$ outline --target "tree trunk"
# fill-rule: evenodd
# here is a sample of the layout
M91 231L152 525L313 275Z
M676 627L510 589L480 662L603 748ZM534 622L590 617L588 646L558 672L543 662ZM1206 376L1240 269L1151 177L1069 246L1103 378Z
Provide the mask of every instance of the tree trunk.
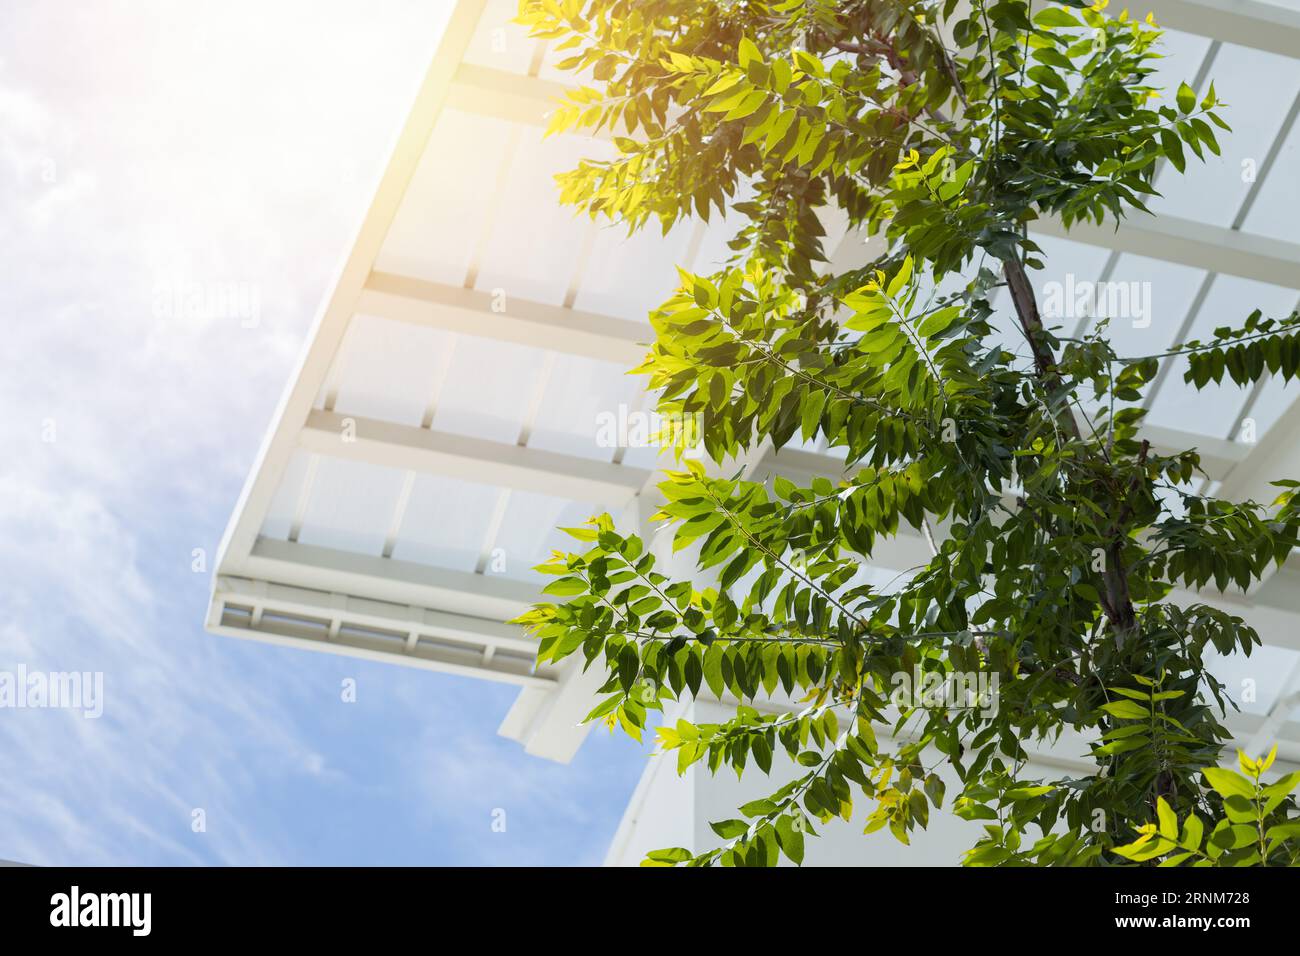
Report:
M1004 261L1004 274L1020 324L1030 345L1039 379L1049 385L1059 378L1053 352L1046 340L1032 285L1021 261L1013 256ZM1102 578L1105 588L1102 598L1103 609L1116 632L1119 646L1136 630L1136 613L1132 603L1123 554L1125 536L1122 513L1116 523L1116 536L1106 549L1106 560ZM1081 440L1081 431L1072 412L1067 407L1061 412L1060 420L1076 440Z

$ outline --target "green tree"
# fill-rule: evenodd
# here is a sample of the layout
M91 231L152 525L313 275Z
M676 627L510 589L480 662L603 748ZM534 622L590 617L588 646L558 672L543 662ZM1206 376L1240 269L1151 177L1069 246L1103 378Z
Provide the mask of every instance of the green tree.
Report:
M639 736L651 711L705 688L741 701L724 724L660 726L659 743L687 766L769 769L778 749L798 765L798 776L714 827L724 844L695 858L680 848L651 853L651 861L760 865L802 858L806 833L865 802L866 831L887 828L902 841L939 806L987 826L963 861L972 865L1124 863L1135 825L1237 812L1201 773L1219 761L1229 699L1205 665L1207 651L1250 653L1260 638L1243 620L1203 603L1170 600L1172 588L1246 586L1294 549L1300 524L1291 481L1274 502L1232 502L1194 493L1198 452L1158 453L1140 438L1143 396L1162 364L1189 354L1191 385L1295 375L1300 361L1300 316L1246 319L1160 356L1117 356L1102 325L1080 340L1045 326L1029 273L1043 264L1026 227L1041 215L1107 224L1146 210L1156 168L1218 151L1215 128L1227 130L1212 84L1201 98L1183 83L1168 103L1148 84L1161 33L1155 25L1068 2L1066 7L1024 2L593 0L522 0L520 20L566 55L561 68L593 75L556 110L552 130L604 129L619 151L612 161L586 161L558 178L562 201L635 229L731 213L738 223L727 266L713 275L688 275L650 318L657 337L642 367L663 415L697 421L708 458L725 466L756 446L819 436L847 453L848 470L801 487L779 478L767 485L689 460L660 485L675 548L694 547L702 583L670 578L644 543L605 515L572 532L576 550L543 566L555 598L520 619L538 633L542 662L578 654L607 673L603 702L590 714ZM1027 742L1051 742L1067 729L1087 735L1098 771L1071 781L1022 779ZM997 677L997 708L962 708L896 692L898 675ZM887 588L863 582L874 548L906 524L925 533L934 557ZM832 209L887 243L884 255L845 272L828 267L822 213ZM999 345L989 299L1006 286L1024 347ZM761 712L752 702L779 691L797 702L794 712ZM937 762L950 762L961 789L946 795ZM1282 826L1296 804L1284 794L1270 810ZM1258 863L1292 859L1261 845Z
M1113 847L1113 852L1133 862L1159 861L1159 866L1256 866L1266 862L1291 866L1300 865L1300 818L1291 818L1286 805L1300 782L1300 770L1267 785L1260 778L1274 764L1276 745L1267 757L1255 761L1238 751L1239 763L1244 776L1226 768L1208 767L1204 772L1207 784L1218 796L1222 815L1206 839L1206 823L1193 811L1186 816L1180 828L1177 816L1163 796L1156 797L1157 821L1139 826L1137 839L1128 845Z

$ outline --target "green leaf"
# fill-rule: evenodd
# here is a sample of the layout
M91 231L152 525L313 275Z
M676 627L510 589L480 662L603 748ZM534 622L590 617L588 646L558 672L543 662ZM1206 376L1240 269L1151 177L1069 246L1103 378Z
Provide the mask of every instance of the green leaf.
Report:
M783 815L776 821L776 834L782 852L793 862L800 866L804 858L804 837L802 821L802 817L794 818L788 815Z
M1292 863L1291 830L1276 830L1270 847L1232 827L1287 826L1293 780L1260 787L1221 768L1200 769L1227 736L1221 690L1204 663L1213 655L1250 654L1260 637L1241 617L1186 596L1199 588L1247 588L1295 550L1300 532L1300 488L1272 502L1220 500L1201 483L1199 451L1143 448L1144 412L1164 361L1205 389L1300 375L1300 318L1264 319L1247 300L1231 307L1206 340L1174 346L1170 355L1123 358L1122 303L1041 301L1045 333L1030 354L1004 344L995 296L1058 262L1034 241L1036 215L1058 215L1066 227L1107 228L1145 205L1190 158L1208 159L1224 126L1212 88L1199 105L1186 83L1150 98L1155 30L1089 8L1090 1L994 4L971 15L904 4L724 4L713 16L689 5L581 4L529 0L521 19L571 70L592 77L563 96L552 129L600 133L609 143L556 177L560 201L599 222L679 236L693 217L723 229L728 250L704 276L682 271L649 317L650 351L635 371L661 417L699 423L702 457L670 460L658 514L628 513L626 521L665 526L655 541L622 535L608 514L577 531L575 551L545 559L544 601L516 619L536 641L541 665L572 656L599 680L598 718L637 736L666 701L708 692L717 723L660 729L681 770L772 772L771 796L745 806L753 827L724 819L716 830L736 842L693 859L674 850L658 862L764 865L803 857L803 822L850 814L859 791L870 802L866 826L907 841L947 796L957 817L991 824L965 862L972 865ZM998 709L923 707L867 745L871 725L896 723L888 687L900 673L1000 675ZM1049 791L1015 771L1067 732L1081 734L1098 767ZM935 540L901 577L862 574L888 560L908 528ZM1112 821L1150 820L1120 852L1087 819L1098 808ZM1139 619L1136 637L1109 619L1110 591L1125 583ZM936 15L955 29L950 62L933 30ZM873 54L886 41L905 79ZM826 714L853 715L848 739ZM1123 553L1102 572L1095 549ZM803 455L801 437L830 454Z
M1056 787L1049 785L1041 785L1037 786L1022 787L1009 790L1005 792L1004 796L1006 800L1014 802L1025 800L1044 795L1053 791Z
M913 272L913 262L911 256L907 256L898 271L890 281L886 289L886 294L891 298L896 298L907 285L911 279Z
M1085 600L1095 604L1100 602L1100 595L1094 586L1084 581L1078 581L1073 586L1073 591Z
M1162 796L1157 798L1157 813L1159 824L1159 834L1171 840L1177 840L1179 830L1177 818L1174 812Z
M703 673L704 679L715 696L721 698L726 690L722 672L722 665L724 654L721 645L714 644L707 649L704 655L703 666Z
M812 389L805 400L801 416L801 432L804 440L808 441L816 436L819 426L822 412L826 402L827 392L816 389Z
M1101 746L1093 748L1095 753L1102 756L1110 756L1130 752L1144 748L1150 744L1151 738L1143 733L1122 739L1116 740Z
M543 588L543 593L558 596L570 596L585 593L588 589L587 583L581 577L571 576L552 581Z
M1084 25L1071 14L1058 7L1048 7L1034 14L1033 22L1036 26L1047 29L1074 28L1080 28Z
M1300 820L1293 820L1285 823L1274 825L1268 828L1265 834L1266 842L1291 840L1300 837Z
M1148 720L1150 716L1149 710L1129 700L1116 700L1103 705L1100 709L1106 713L1122 719Z
M709 826L722 839L730 840L748 833L749 825L746 821L737 819L710 822Z
M1158 136L1162 152L1179 173L1183 173L1185 169L1185 161L1181 142L1173 132L1161 129Z
M1235 772L1224 768L1210 767L1203 770L1204 775L1212 788L1221 795L1225 797L1238 796L1253 799L1254 795L1254 788L1250 782Z
M928 338L938 335L947 330L962 313L963 309L959 306L951 306L939 309L922 321L918 328L919 333L923 336Z
M1199 850L1204 830L1204 824L1194 813L1190 813L1184 822L1183 827L1183 834L1179 844L1190 850Z
M690 850L678 847L651 851L647 854L646 861L653 864L671 864L689 861L693 856Z
M625 645L619 652L617 665L619 682L625 693L630 691L640 671L640 659L635 648L630 645Z
M941 808L945 793L945 785L942 779L936 774L931 774L927 776L924 786L925 791L936 809Z

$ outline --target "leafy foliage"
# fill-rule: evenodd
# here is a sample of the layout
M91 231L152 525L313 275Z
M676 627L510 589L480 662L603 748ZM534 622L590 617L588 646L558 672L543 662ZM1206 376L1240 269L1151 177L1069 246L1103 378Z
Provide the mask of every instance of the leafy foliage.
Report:
M1225 370L1236 384L1243 385L1257 381L1267 372L1291 380L1300 368L1300 331L1300 312L1281 322L1263 318L1258 309L1249 316L1240 328L1222 327L1215 330L1215 338L1209 342L1189 341L1179 350L1188 355L1189 366L1184 379L1201 389L1209 382L1221 383Z
M1165 106L1149 84L1159 28L1075 3L1034 10L1025 0L923 2L919 0L728 2L669 0L522 0L521 20L567 55L561 67L592 76L556 110L551 130L606 129L619 151L612 161L586 161L558 178L562 200L633 229L725 214L739 221L726 267L710 275L681 272L679 288L650 316L656 339L641 367L662 414L697 419L711 468L690 460L660 484L667 543L647 543L601 515L572 533L576 549L543 566L553 598L520 618L538 634L543 663L578 655L608 676L594 718L639 738L657 712L701 693L740 702L722 724L660 724L657 738L679 767L770 771L779 756L797 769L782 788L713 826L723 845L697 856L681 848L651 853L648 863L750 865L800 860L814 827L867 803L865 830L887 829L903 843L941 807L986 824L986 835L964 859L969 865L1119 863L1129 821L1220 810L1223 796L1199 783L1219 756L1229 700L1205 664L1208 651L1249 653L1260 639L1242 619L1176 588L1247 586L1294 549L1300 529L1290 481L1275 502L1232 502L1194 493L1198 452L1158 453L1140 438L1143 398L1163 365L1187 353L1192 384L1296 374L1296 319L1247 321L1158 356L1118 357L1102 324L1083 339L1064 341L1042 323L1029 274L1042 255L1025 230L1039 216L1102 223L1145 211L1156 167L1218 152L1219 99L1181 85ZM751 449L796 441L819 439L846 456L843 474L794 479L750 474ZM1030 745L1049 744L1070 731L1090 739L1097 772L1078 780L1022 779ZM824 242L830 211L889 247L872 261L832 267ZM886 585L866 573L876 551L910 529L932 544L931 556ZM991 299L1006 287L1025 348L1000 345ZM965 701L898 693L899 675L968 691ZM978 688L996 687L992 706L969 706ZM961 787L946 795L944 763ZM1268 813L1294 810L1288 797Z
M1275 762L1276 746L1266 758L1255 760L1238 751L1241 774L1225 768L1209 767L1204 772L1207 783L1221 801L1223 814L1206 837L1206 823L1194 812L1188 814L1180 826L1177 815L1163 798L1157 798L1157 821L1141 825L1135 842L1114 849L1114 853L1136 862L1159 860L1160 867L1187 865L1199 867L1216 866L1238 867L1280 862L1290 866L1300 865L1300 819L1289 818L1281 808L1300 785L1300 771L1289 773L1269 785L1261 782L1261 775Z

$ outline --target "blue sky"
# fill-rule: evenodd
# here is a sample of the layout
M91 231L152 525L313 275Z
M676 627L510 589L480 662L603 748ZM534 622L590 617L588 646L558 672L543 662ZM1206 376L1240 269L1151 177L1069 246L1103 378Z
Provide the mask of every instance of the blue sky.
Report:
M0 390L0 670L103 671L105 713L95 721L73 711L0 709L0 857L39 864L598 864L647 757L632 742L595 730L569 767L536 760L494 733L516 692L510 687L211 636L202 630L210 573L192 571L194 548L212 555L335 266L346 248L447 13L447 0L184 0L108 0L79 4L8 0L0 11L0 309L5 332ZM260 295L260 322L252 330L217 314L160 315L156 290L191 283L249 283ZM341 700L346 677L357 681L356 703ZM204 833L190 826L196 808L207 816ZM506 810L504 834L491 826L497 808Z

